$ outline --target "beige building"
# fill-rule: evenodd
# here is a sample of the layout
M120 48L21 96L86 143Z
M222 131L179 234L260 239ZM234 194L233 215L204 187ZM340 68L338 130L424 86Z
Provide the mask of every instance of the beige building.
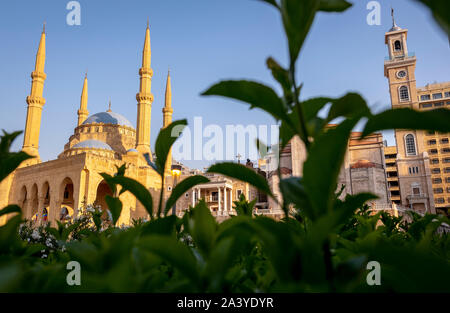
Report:
M401 205L422 213L429 212L434 214L437 210L442 213L448 212L450 204L450 155L449 134L428 133L423 131L395 130L397 157L396 161ZM393 26L385 35L385 42L388 48L389 55L385 61L384 68L385 75L388 79L392 108L411 108L417 110L427 110L445 107L449 108L450 102L450 82L430 85L423 87L416 87L415 69L417 60L414 54L408 51L407 38L408 30L397 26L394 19Z
M380 199L370 202L374 209L383 209L390 208L390 200L386 177L383 140L382 135L378 133L367 136L364 140L359 140L361 132L352 132L351 137L348 143L346 155L338 179L338 189L344 184L345 188L342 197L346 194L356 194L362 192L370 192L377 195ZM303 172L303 163L306 159L307 154L304 145L297 135L292 139L280 153L280 169L282 178L287 178L292 176L301 177ZM268 172L268 182L277 199L281 201L281 195L278 187L279 179L276 169ZM274 200L269 199L269 209L279 213L281 209ZM270 154L261 164L269 164L273 161L274 155Z
M401 205L401 201L399 181L398 177L397 166L396 160L397 160L397 146L385 146L384 151L386 166L387 182L390 195L391 202L395 203L397 205Z

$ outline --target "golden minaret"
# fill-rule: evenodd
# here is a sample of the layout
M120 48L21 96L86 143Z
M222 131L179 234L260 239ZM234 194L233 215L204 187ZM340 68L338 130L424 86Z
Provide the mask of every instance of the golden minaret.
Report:
M80 103L80 108L77 112L78 114L78 122L77 126L80 126L87 118L89 114L89 111L87 110L88 98L88 87L87 72L85 75L82 91Z
M170 71L168 71L167 82L166 81L165 101L165 105L163 109L162 108L163 116L163 129L172 123L172 116L173 112L172 103L172 95L171 86ZM170 172L172 163L172 150L170 149L167 159L166 164L166 172Z
M141 153L149 153L151 159L150 141L151 119L151 107L154 97L151 91L151 80L153 75L153 71L151 68L151 58L150 35L149 26L147 21L147 26L143 51L142 66L139 71L140 79L140 89L136 96L138 109L137 110L137 128L136 149Z
M38 153L39 143L39 138L41 119L42 109L45 103L45 99L43 97L43 92L44 82L46 78L46 74L44 73L45 59L45 22L43 28L40 40L39 46L36 57L35 69L31 74L32 82L30 95L25 99L28 105L26 122L23 145L22 150L27 153L36 157L34 160L36 163L40 163L39 151Z

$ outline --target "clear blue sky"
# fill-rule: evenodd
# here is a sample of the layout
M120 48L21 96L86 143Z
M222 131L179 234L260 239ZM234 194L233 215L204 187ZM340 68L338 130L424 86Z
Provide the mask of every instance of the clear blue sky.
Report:
M152 146L161 125L166 73L170 65L172 76L174 119L187 118L192 125L193 116L203 116L203 124L273 124L272 118L257 110L249 111L246 105L218 97L199 97L200 93L219 79L242 78L254 79L276 86L265 64L266 57L272 56L286 65L287 50L279 16L272 7L254 0L157 0L135 1L81 1L81 26L67 26L66 21L66 1L17 1L2 2L0 13L0 35L2 46L0 50L0 127L8 131L24 129L26 114L26 97L30 90L32 72L43 20L47 22L47 38L46 79L44 93L47 102L43 110L40 140L40 153L43 161L54 159L62 150L76 124L83 77L87 68L89 79L89 110L91 114L107 110L107 102L111 97L113 110L127 117L134 124L136 120L136 95L139 85L138 71L140 64L147 18L150 18L153 78L152 90L155 96L152 115ZM307 39L298 64L299 74L298 80L304 83L303 98L318 96L339 96L349 91L356 91L362 94L377 112L389 106L388 84L383 75L383 64L387 51L384 42L384 34L391 26L390 7L394 5L398 25L409 29L409 50L415 52L418 59L416 77L419 86L430 82L450 80L449 38L438 29L427 10L412 0L382 0L382 26L368 26L366 20L368 0L353 0L355 6L343 14L319 14ZM204 166L204 162L184 162L193 167ZM13 148L19 149L22 144L22 136ZM392 134L386 138L393 144Z

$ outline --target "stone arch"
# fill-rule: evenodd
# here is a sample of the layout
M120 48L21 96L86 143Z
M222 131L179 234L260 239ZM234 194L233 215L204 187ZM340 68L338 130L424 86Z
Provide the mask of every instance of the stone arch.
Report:
M57 213L57 219L62 220L66 219L69 217L73 217L75 200L74 199L74 185L73 180L69 177L65 177L62 181L59 187L58 197L57 202L61 204Z
M51 190L50 185L48 181L45 181L42 186L42 190L40 196L40 197L42 201L42 208L39 208L40 212L40 216L43 222L49 221L50 208L51 198Z
M108 184L103 180L98 184L98 186L96 192L96 198L94 204L95 206L99 206L103 213L102 217L103 219L107 219L108 215L107 211L108 207L105 198L106 195L113 195L112 191Z
M27 192L27 189L25 185L23 185L21 189L20 189L18 201L18 205L22 208L22 212L25 212L26 207L29 202L29 196Z
M30 201L29 206L29 216L32 220L36 221L38 220L39 198L38 191L38 187L36 183L34 183L31 189Z

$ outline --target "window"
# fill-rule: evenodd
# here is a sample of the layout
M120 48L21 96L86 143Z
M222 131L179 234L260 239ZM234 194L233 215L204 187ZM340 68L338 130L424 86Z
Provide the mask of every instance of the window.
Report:
M418 167L409 167L409 174L418 174L419 172L419 171Z
M450 97L450 92L449 91L445 92L444 98L445 96L445 98Z
M394 50L396 51L400 51L402 50L402 46L400 41L398 40L394 42Z
M172 190L172 187L170 186L168 186L167 190L170 191Z
M435 203L441 204L445 202L444 198L437 198L436 200L435 198Z
M399 95L400 101L408 101L409 99L409 91L407 86L403 86L399 88Z
M185 193L185 198L188 198L189 197L189 193Z
M450 187L447 187L446 192L449 193L450 193Z
M433 192L436 194L440 194L443 193L443 188L436 188L434 190L433 188Z
M450 163L450 158L444 158L443 161L443 163Z
M412 188L414 196L415 195L419 195L420 193L420 187L417 186Z
M425 104L421 104L421 108L428 108L432 107L432 103L423 103Z
M412 134L408 134L407 136L406 134L405 141L406 151L407 155L416 155L416 151L415 140L414 136Z
M439 164L439 159L431 159L430 162L432 164Z
M447 182L445 183L450 183L450 177L446 177L445 181Z
M436 107L440 107L444 106L444 102L437 102L433 105Z
M432 95L433 97L433 99L442 99L442 93L436 93Z
M237 190L237 198L239 199L242 193L242 190L238 189L240 190Z
M428 94L429 95L421 95L421 98L420 96L421 101L424 101L432 99L430 98L432 97Z
M433 168L432 171L433 174L439 174L440 172L440 168Z
M432 149L428 151L430 152L428 153L433 154L437 154L438 153L437 149Z
M448 167L444 169L445 174L446 173L450 173L450 167Z
M212 192L211 195L211 201L213 201L217 202L218 200L218 192Z
M443 148L442 151L444 153L450 153L450 148Z
M67 187L66 185L64 192L64 199L68 199L69 197L69 192Z
M428 145L435 145L436 143L436 139L433 139L428 141Z
M441 141L441 143L445 144L449 143L449 138L442 138Z
M442 183L442 179L440 178L433 178L432 181L433 184L438 184Z

